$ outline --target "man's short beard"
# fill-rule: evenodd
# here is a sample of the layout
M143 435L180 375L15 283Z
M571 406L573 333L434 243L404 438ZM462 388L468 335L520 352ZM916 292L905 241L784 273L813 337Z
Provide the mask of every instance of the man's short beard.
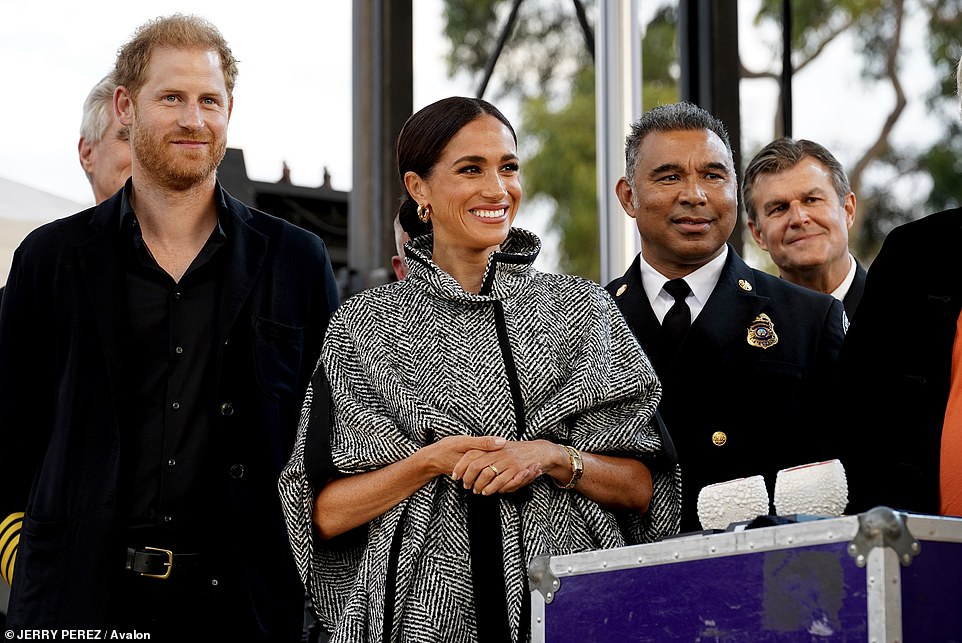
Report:
M167 134L153 135L144 129L135 127L131 129L131 148L133 156L151 178L165 187L175 190L185 190L205 182L215 173L226 152L226 139L216 139L209 136L206 148L182 155L176 154L167 140ZM201 154L207 159L189 158Z

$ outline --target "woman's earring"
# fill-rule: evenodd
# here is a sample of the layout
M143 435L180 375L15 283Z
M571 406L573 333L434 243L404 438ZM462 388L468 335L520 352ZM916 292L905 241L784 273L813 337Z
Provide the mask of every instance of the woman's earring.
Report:
M431 212L430 205L418 205L417 210L417 216L423 223L427 223L430 217Z

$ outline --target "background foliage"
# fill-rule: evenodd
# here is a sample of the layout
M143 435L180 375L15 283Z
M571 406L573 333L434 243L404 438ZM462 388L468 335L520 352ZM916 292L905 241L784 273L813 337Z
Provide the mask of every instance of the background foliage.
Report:
M847 170L859 200L859 216L850 241L855 253L870 262L885 235L894 226L929 212L962 205L962 133L955 87L955 66L962 51L962 0L793 0L793 67L797 78L841 36L849 38L866 82L888 86L894 99L887 105L845 105L846 109L872 109L885 113L878 132ZM599 242L595 169L594 62L572 3L528 0L519 4L517 22L495 67L495 82L488 98L494 101L508 97L520 101L522 117L519 130L532 152L525 154L524 175L526 195L552 203L553 224L559 232L561 270L598 280ZM449 71L466 71L480 78L515 0L445 0L445 35L450 41ZM642 46L644 109L678 99L677 2L662 1L646 28ZM908 99L902 87L905 51L921 45L940 80L923 98L931 117L946 134L932 146L894 145L891 134L904 115ZM753 5L758 32L772 52L772 68L742 70L743 78L767 78L778 87L780 54L781 0L761 0ZM925 27L925 43L905 42L905 21L909 14L922 17ZM585 1L589 25L594 25L595 2ZM776 112L771 137L781 136L780 115ZM746 163L754 150L744 150ZM929 188L918 191L920 181Z

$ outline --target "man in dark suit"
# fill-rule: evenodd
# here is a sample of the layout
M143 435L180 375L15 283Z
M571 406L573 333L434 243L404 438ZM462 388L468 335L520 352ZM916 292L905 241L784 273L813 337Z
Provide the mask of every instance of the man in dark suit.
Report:
M897 227L889 234L869 270L862 302L843 346L839 367L841 384L848 388L845 396L865 403L843 407L841 433L851 436L850 455L846 462L854 509L863 510L879 504L921 513L962 516L962 316L962 277L957 256L962 243L962 209L955 208ZM957 68L957 87L962 97L962 59Z
M818 425L806 421L835 362L843 336L841 303L829 296L807 290L748 267L726 242L737 220L737 190L731 150L723 123L701 108L685 103L656 107L633 124L626 151L626 175L615 188L626 213L637 221L642 250L624 276L607 285L663 383L662 415L675 443L683 477L682 531L699 530L695 501L701 488L708 484L762 473L771 489L778 469L820 460L832 452Z
M215 171L224 154L237 65L218 29L201 19L178 15L145 23L118 53L114 105L121 123L129 128L132 154L131 177L122 190L99 205L36 230L17 249L0 310L0 570L11 585L8 628L105 628L152 633L159 640L299 641L303 626L303 591L290 554L275 482L291 451L304 392L316 364L326 323L337 304L336 286L325 246L317 236L246 206L223 192Z
M844 169L831 152L817 143L803 139L779 138L764 147L749 163L742 184L743 200L748 216L748 226L757 244L770 254L782 278L807 288L832 295L843 301L848 319L853 317L863 292L866 272L848 250L848 233L855 220L856 198Z
M862 511L879 504L922 513L961 515L958 504L953 510L940 508L940 483L943 431L948 429L947 403L960 366L953 357L953 348L958 342L958 327L962 303L962 279L958 273L957 254L962 244L962 210L954 208L893 229L870 269L862 302L842 348L839 368L846 398L865 401L842 409L844 421L838 433L852 438L849 458L843 460L848 472L853 511Z

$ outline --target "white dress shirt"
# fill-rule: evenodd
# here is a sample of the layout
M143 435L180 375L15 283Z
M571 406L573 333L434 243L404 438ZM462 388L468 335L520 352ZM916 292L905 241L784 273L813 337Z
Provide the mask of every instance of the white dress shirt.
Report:
M850 268L846 277L841 283L831 294L832 296L841 301L847 294L855 278L857 266L855 258L850 254Z
M706 304L719 279L727 258L728 248L726 243L720 255L684 277L691 291L685 300L691 312L691 321L693 322ZM664 290L664 285L670 280L645 261L643 254L640 263L640 269L643 286L656 318L661 323L668 310L674 304L674 298Z

